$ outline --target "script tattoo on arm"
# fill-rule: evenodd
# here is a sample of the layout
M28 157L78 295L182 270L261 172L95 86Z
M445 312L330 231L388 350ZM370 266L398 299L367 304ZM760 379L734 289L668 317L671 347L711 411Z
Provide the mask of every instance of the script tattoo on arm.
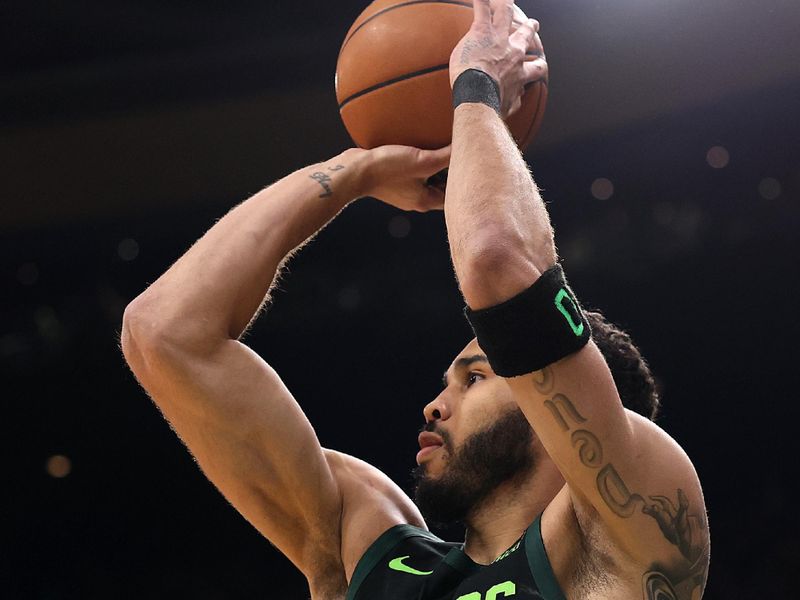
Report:
M601 499L613 513L622 518L629 518L638 511L654 519L665 539L677 548L685 560L664 564L653 564L643 577L643 599L648 600L692 600L701 596L707 576L709 553L706 518L702 511L693 515L687 494L679 487L676 492L677 504L669 497L662 495L645 496L631 491L614 465L604 461L604 452L600 439L589 430L589 420L581 414L572 401L563 393L555 393L555 380L551 367L547 367L533 374L533 385L540 394L551 397L543 402L562 431L570 436L572 446L577 450L579 459L584 466L597 471L596 486Z
M322 187L323 191L319 196L321 198L326 198L333 195L332 178L326 171L317 171L308 176L313 179ZM343 165L339 164L327 168L327 171L333 172L340 171L346 167Z

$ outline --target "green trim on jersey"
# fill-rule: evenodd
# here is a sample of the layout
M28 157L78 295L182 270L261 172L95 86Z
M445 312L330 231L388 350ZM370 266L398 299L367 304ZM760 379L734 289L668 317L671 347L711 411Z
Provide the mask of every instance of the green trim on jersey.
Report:
M437 542L444 543L441 539L428 531L408 524L400 524L392 527L379 536L367 550L358 562L353 574L345 600L354 600L356 595L364 580L388 552L402 541L410 537L422 537Z
M400 524L392 527L379 536L369 547L356 565L346 596L346 600L355 600L368 577L389 554L392 550L399 547L409 538L422 538L435 544L440 544L449 548L442 548L441 562L465 577L481 576L484 568L491 568L506 561L501 560L489 565L478 565L463 550L463 546L457 548L455 544L448 544L429 531L407 524ZM524 568L525 562L535 587L536 597L546 600L567 600L558 584L545 550L541 532L541 516L538 516L525 532L523 542L525 558L516 568ZM514 551L505 551L505 560L514 555ZM440 571L435 570L431 577L436 577ZM401 553L409 553L407 547ZM420 581L416 576L410 579ZM414 591L414 598L419 591ZM404 556L395 558L408 558Z
M566 600L554 574L545 550L541 530L541 514L535 520L529 528L525 537L526 552L530 568L535 581L542 595L548 600Z

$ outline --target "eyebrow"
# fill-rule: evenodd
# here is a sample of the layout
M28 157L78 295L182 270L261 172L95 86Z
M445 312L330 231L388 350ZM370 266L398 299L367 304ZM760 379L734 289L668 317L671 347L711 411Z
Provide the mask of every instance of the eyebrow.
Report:
M489 363L485 354L476 354L475 355L459 358L454 361L454 367L459 370L467 368L476 363ZM445 370L442 381L445 388L448 384L448 374Z

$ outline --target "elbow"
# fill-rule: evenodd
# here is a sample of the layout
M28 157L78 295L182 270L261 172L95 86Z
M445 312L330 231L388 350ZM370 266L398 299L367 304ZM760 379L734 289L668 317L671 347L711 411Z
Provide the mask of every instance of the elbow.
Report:
M213 318L213 311L191 311L170 297L154 293L149 290L141 294L127 305L123 315L121 338L122 351L132 368L134 362L149 357L172 361L186 357L195 358L205 356L217 350L220 345L232 339L228 331L223 329L218 319Z
M542 244L535 245L519 236L510 235L506 232L496 235L489 232L484 232L469 243L462 253L456 267L460 287L467 305L476 310L493 306L513 297L529 287L537 280L541 273L551 267L556 261L552 236Z
M120 345L124 358L135 375L141 379L145 372L148 361L147 356L152 355L161 345L158 340L164 333L163 328L148 317L147 303L139 296L126 307L123 315L120 339Z
M124 358L136 377L143 382L156 365L162 365L166 362L174 363L187 355L191 346L188 336L181 332L180 323L173 323L164 316L157 303L152 300L144 293L128 304L123 315L120 339L120 345Z

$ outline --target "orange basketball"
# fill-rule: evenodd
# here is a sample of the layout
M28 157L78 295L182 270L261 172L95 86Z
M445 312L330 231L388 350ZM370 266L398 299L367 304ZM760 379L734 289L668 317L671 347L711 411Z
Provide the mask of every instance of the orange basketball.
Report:
M359 16L348 31L339 54L336 75L336 93L342 119L354 142L360 147L371 148L386 144L400 144L432 149L450 144L452 134L453 112L448 66L452 50L469 29L473 19L472 1L468 0L375 0ZM547 98L547 82L539 81L530 85L523 96L522 107L507 119L507 125L520 148L524 149L530 142L540 125ZM527 17L517 8L513 22L519 24Z

